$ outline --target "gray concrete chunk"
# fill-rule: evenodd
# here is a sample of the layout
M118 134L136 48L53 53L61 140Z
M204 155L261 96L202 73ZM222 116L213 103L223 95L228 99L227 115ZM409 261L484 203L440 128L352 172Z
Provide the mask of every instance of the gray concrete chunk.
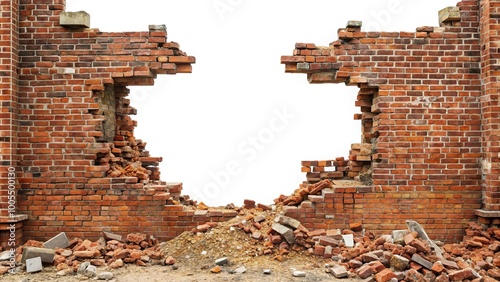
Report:
M21 261L22 263L26 263L26 260L31 258L40 257L42 262L47 263L52 263L54 259L55 253L55 251L51 249L40 248L34 247L24 247L22 256Z
M225 265L229 264L228 263L228 258L226 257L222 257L224 258L220 258L215 261L215 264L220 266Z
M348 277L348 273L345 267L340 265L330 268L330 273L336 278L343 278Z
M392 239L395 244L401 244L401 246L404 242L404 237L408 232L408 230L396 230L392 231Z
M109 280L113 278L113 273L109 272L104 272L100 273L97 277L98 280Z
M411 260L417 263L430 270L432 269L433 263L423 258L419 255L417 254L413 254Z
M285 225L294 229L300 228L299 227L301 223L300 222L300 221L294 219L286 216L280 216L278 217L276 222L277 222L281 224Z
M356 20L349 20L346 25L346 27L361 27L362 25L362 21Z
M84 11L74 12L67 12L63 11L60 15L60 25L63 26L70 28L89 28L90 26L90 14Z
M123 242L123 237L120 235L115 234L110 232L103 231L102 234L105 240L106 238L107 242L109 240L115 240L121 242Z
M70 243L65 233L66 232L62 232L50 239L44 243L44 247L48 249L63 248L63 249L68 247L70 244Z
M41 271L43 269L41 257L35 257L26 260L26 272L30 273L35 272Z
M89 265L85 270L83 273L84 276L91 278L95 276L96 276L96 267L93 265Z
M272 230L276 231L278 233L283 237L284 237L286 241L290 244L294 244L295 242L295 238L293 232L293 230L285 226L278 223L276 223L272 225Z
M81 263L78 268L77 270L77 274L79 274L83 275L87 267L91 265L91 263L87 261L82 263Z

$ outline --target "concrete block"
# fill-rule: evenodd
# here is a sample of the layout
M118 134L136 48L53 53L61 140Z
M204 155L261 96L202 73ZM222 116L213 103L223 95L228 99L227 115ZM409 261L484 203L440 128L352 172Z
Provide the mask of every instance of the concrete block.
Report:
M107 232L103 231L102 234L103 236L106 241L111 240L115 240L121 242L123 242L123 237L120 235L115 234L110 232Z
M60 15L60 25L63 26L70 28L89 28L90 26L90 16L87 12L83 11L75 12L67 12L63 11Z
M285 226L278 223L276 223L272 225L272 230L276 231L278 233L283 237L284 237L286 241L290 244L294 244L295 242L295 238L293 232L293 230Z
M294 229L297 229L300 225L301 224L299 221L289 217L285 216L278 216L275 221L281 224L285 225Z
M348 277L348 273L345 267L340 265L330 268L330 273L336 278L344 278Z
M426 268L430 270L432 269L433 263L421 257L421 256L417 254L413 254L411 260Z
M30 273L35 272L41 271L43 268L42 263L42 259L39 257L33 257L35 258L26 259L26 272Z
M54 259L55 253L55 251L51 249L40 248L34 247L24 247L22 256L21 261L22 263L26 263L26 260L31 258L40 257L42 262L47 263L52 263Z
M66 232L62 232L50 239L44 243L44 247L48 249L63 248L67 248L70 244L70 243L65 233Z
M361 27L362 25L362 21L354 20L349 20L346 25L346 27Z
M438 12L440 27L442 23L447 22L456 21L460 21L461 19L459 8L460 7L455 6L451 6L443 9Z

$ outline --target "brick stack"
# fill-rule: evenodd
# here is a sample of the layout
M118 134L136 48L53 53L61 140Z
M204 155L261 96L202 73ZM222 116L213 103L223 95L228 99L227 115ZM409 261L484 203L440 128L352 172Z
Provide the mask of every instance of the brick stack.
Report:
M372 151L373 145L369 143L364 143L360 144L359 143L355 144L351 144L351 149L349 152L348 172L347 175L350 178L354 178L358 176L363 173L367 172L371 168L372 155Z
M340 179L344 177L345 165L343 158L338 158L335 160L309 161L302 161L301 164L302 166L301 171L306 173L306 178L309 183L313 184L325 179Z

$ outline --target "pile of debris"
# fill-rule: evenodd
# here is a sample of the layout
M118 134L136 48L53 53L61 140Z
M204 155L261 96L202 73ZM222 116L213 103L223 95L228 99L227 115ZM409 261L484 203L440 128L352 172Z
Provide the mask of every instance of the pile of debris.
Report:
M357 277L371 281L388 281L392 279L411 281L494 281L500 278L500 253L496 253L500 248L500 229L494 227L483 231L481 226L471 222L465 240L459 244L445 245L441 248L427 236L424 230L418 223L408 220L408 230L396 230L390 235L375 236L372 232L364 230L361 223L352 223L349 229L341 230L337 229L329 230L308 230L298 220L282 215L277 215L274 219L261 215L249 215L232 224L231 227L241 230L254 240L262 242L262 247L257 255L266 256L272 256L279 261L292 251L308 255L314 255L331 259L334 264L327 270L337 278ZM212 227L218 226L214 223Z
M173 264L176 262L170 257L165 259L163 253L159 247L158 241L154 236L138 233L131 233L124 237L108 232L102 232L102 236L98 241L83 240L79 238L75 238L70 241L64 232L63 232L45 242L30 240L25 244L17 248L16 253L16 261L26 266L26 272L37 272L43 270L43 264L55 266L61 276L69 274L76 273L89 277L93 277L98 276L96 272L96 267L103 266L107 266L112 269L120 268L126 264L135 264L141 266L145 266L148 264ZM100 275L108 278L109 274Z
M328 188L332 188L332 183L329 179L325 179L313 184L304 183L300 185L300 188L295 190L291 196L280 195L277 199L274 200L275 204L281 204L291 206L295 206L299 205L302 201L306 200L308 195L318 195L323 189Z

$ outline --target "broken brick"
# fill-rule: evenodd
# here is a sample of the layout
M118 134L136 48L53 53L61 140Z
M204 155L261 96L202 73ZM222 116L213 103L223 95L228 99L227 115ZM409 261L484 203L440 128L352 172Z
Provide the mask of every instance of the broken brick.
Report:
M387 268L376 274L375 275L375 280L378 282L385 282L397 277L394 273L394 272Z
M462 281L475 277L474 271L472 269L468 268L460 270L459 270L449 273L449 277L450 281Z

